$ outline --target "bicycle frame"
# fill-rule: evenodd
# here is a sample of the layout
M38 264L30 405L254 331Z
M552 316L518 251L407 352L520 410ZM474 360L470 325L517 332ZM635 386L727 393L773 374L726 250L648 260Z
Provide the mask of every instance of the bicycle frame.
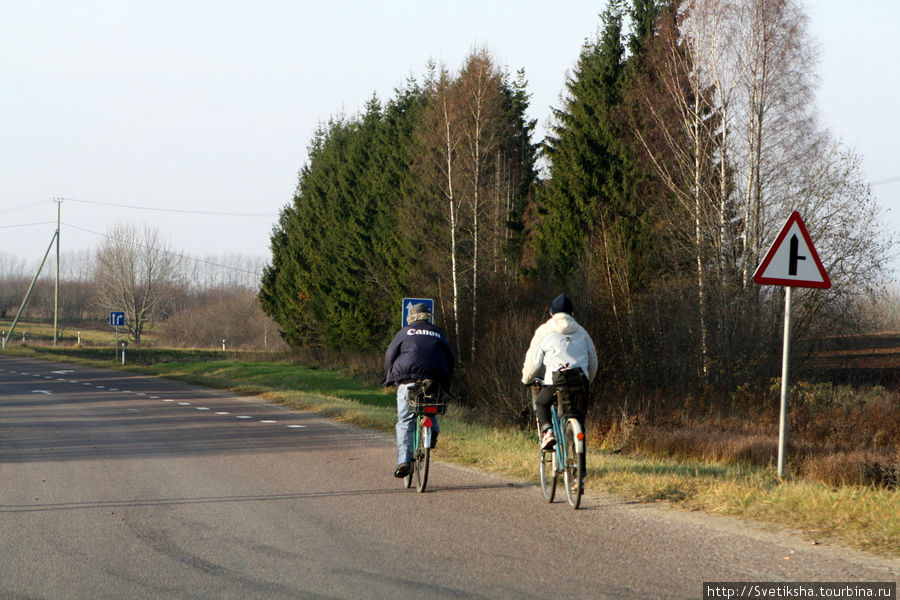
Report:
M410 400L410 408L416 413L416 417L413 442L413 462L411 471L404 479L404 487L410 487L414 476L417 483L416 490L421 493L426 489L429 468L433 429L437 415L443 414L446 408L446 399L438 396L417 395Z
M557 441L552 450L541 450L541 460L540 467L542 492L546 501L552 502L555 496L557 478L562 474L565 484L566 494L569 505L576 509L580 506L583 489L583 483L586 467L584 433L580 421L576 416L568 414L559 415L558 408L560 397L556 396L550 408L552 430ZM553 454L553 460L547 457L548 452Z
M564 472L567 461L567 450L565 442L564 425L571 420L577 424L576 431L581 432L581 425L575 417L570 416L566 416L564 421L560 421L557 412L556 401L551 406L551 418L554 435L557 442L555 447L556 467L558 473ZM576 437L575 441L576 447L576 452L584 453L584 441L583 437Z

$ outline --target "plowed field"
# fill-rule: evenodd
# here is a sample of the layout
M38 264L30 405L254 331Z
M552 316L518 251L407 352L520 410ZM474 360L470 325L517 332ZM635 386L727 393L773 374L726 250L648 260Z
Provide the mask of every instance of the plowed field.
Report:
M896 389L900 388L900 332L887 332L883 333L847 336L837 336L830 339L825 347L805 363L802 369L804 373L842 383L880 385Z

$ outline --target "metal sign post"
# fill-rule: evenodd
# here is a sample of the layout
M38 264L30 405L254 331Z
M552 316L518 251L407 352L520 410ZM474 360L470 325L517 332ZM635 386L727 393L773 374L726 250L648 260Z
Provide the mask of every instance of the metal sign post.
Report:
M787 421L788 396L789 392L789 366L792 299L792 286L786 287L782 366L779 429L779 438L777 462L777 469L778 477L782 478L784 473Z
M119 333L119 326L124 326L125 322L125 315L124 311L111 311L109 315L109 325L115 327L115 359L118 359ZM123 361L124 359L124 346L123 348Z
M780 409L778 454L777 463L778 477L783 478L785 464L789 386L789 367L792 300L792 287L801 287L827 289L831 287L831 282L819 258L803 221L798 212L794 211L791 215L754 274L752 279L758 284L780 285L786 286Z

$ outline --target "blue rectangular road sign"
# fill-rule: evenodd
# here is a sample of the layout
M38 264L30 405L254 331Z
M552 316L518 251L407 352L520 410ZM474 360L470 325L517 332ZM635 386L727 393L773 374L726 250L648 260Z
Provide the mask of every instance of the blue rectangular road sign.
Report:
M116 327L125 325L125 315L124 311L111 311L110 313L109 322L110 326L116 326Z
M409 324L408 320L409 312L412 306L421 303L426 304L430 313L432 314L431 322L433 323L434 319L433 315L434 313L434 299L410 298L404 298L402 302L402 326L404 327Z

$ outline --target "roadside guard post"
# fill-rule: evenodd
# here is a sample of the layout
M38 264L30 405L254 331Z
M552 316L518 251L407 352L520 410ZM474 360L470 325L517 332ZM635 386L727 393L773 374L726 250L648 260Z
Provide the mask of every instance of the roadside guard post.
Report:
M789 364L791 317L792 287L801 287L827 289L832 286L826 271L816 251L800 214L794 210L753 275L754 283L766 285L778 285L786 287L781 386L781 398L779 428L778 463L777 467L779 479L784 475L789 379Z
M407 326L409 323L408 319L410 310L414 305L422 303L426 304L431 315L431 321L433 324L434 318L434 299L410 298L405 298L402 300L401 311L401 318L403 327Z
M116 360L118 357L118 328L125 325L125 315L124 311L111 311L109 317L109 325L115 327L115 346ZM123 360L124 358L124 347L123 349Z

